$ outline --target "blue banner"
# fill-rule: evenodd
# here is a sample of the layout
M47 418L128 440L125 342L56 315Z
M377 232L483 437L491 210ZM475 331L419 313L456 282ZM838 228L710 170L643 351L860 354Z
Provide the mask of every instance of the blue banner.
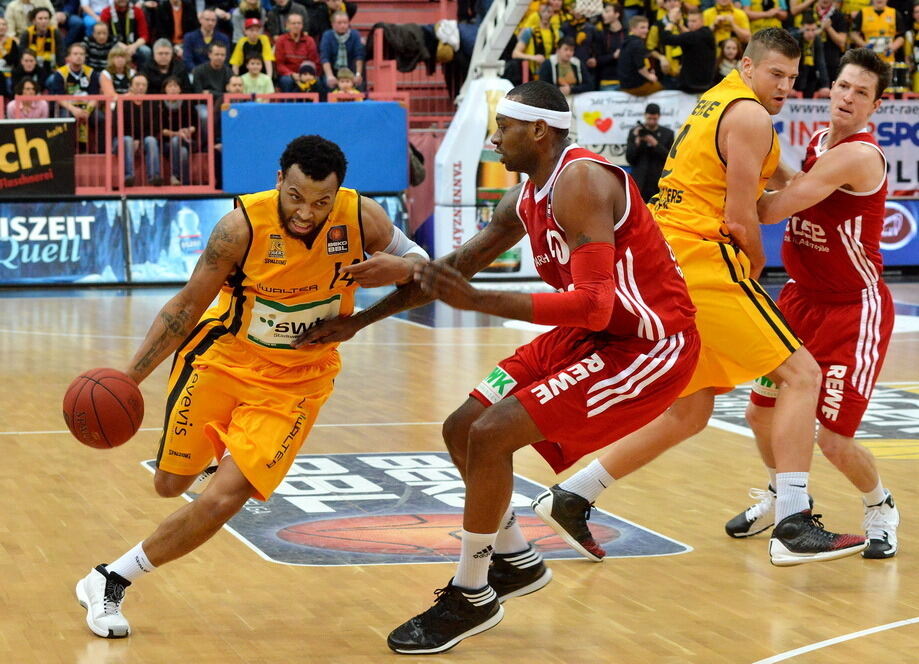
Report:
M137 283L184 282L189 278L199 257L207 243L210 234L218 221L234 208L234 198L223 198L179 199L132 199L127 201L128 223L130 231L131 281ZM400 196L372 196L374 200L381 204L396 226L405 229L407 224L406 211Z
M397 103L365 101L358 103L309 104L303 103L267 104L253 103L234 104L222 114L222 141L223 187L227 192L246 193L275 187L280 156L289 142L300 135L314 133L338 144L349 161L344 186L368 192L401 192L408 188L408 128L406 110Z
M233 198L180 199L133 199L127 201L128 221L130 230L131 280L136 283L183 282L187 281L217 222L234 207Z
M121 200L96 200L92 201L30 202L0 202L0 285L22 285L40 283L116 283L126 281L124 229Z
M881 250L884 267L909 266L919 266L919 237L916 236L919 219L919 200L888 200L886 204L884 227L881 240ZM767 267L775 267L782 268L781 250L786 227L786 222L763 227L763 242L767 257Z

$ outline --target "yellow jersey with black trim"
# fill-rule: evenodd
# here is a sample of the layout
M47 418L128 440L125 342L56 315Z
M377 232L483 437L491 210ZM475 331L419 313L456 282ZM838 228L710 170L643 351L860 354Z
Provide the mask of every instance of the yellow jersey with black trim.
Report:
M331 212L310 246L286 233L279 216L277 189L238 197L237 201L251 229L251 240L242 265L221 289L216 305L206 312L203 319L219 319L228 332L247 345L257 358L286 366L309 364L328 354L338 344L319 344L296 349L291 345L299 335L322 321L352 314L354 309L354 292L358 286L354 279L341 271L343 267L363 261L364 254L359 192L340 187Z
M732 240L724 223L726 188L726 164L717 145L718 129L724 113L735 101L749 99L759 102L752 90L744 83L738 71L734 70L718 84L703 94L677 134L664 166L659 184L659 192L648 203L658 223L665 227L698 235L706 239L723 242ZM780 155L778 135L772 130L772 146L761 167L757 198L761 195L768 181L778 166Z

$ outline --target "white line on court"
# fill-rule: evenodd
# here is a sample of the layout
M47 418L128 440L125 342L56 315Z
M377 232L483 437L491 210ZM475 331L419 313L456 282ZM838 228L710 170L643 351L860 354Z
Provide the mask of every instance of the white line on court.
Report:
M752 664L772 664L786 660L801 654L803 654L826 647L872 634L912 624L919 623L919 617L908 619L882 625L826 640L779 654L768 658L756 661Z
M335 428L368 427L388 427L411 426L440 426L444 423L441 421L431 422L398 422L368 423L351 423L329 424L315 424L312 428ZM70 432L66 430L45 430L43 431L0 431L0 435L42 435L69 434ZM145 427L138 430L139 432L144 431L160 431L163 427Z

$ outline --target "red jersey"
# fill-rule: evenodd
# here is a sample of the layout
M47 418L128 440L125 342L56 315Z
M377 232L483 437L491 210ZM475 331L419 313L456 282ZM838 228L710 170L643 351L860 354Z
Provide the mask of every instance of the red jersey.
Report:
M695 312L684 281L668 244L644 203L635 181L622 169L610 163L601 156L576 145L570 145L564 152L546 184L537 192L532 180L528 180L521 189L516 208L517 213L527 230L537 271L545 282L559 291L568 291L574 288L569 265L570 252L565 231L557 222L552 211L552 193L558 177L567 166L578 160L589 160L603 165L612 170L623 183L626 193L626 210L621 219L609 221L614 225L616 299L612 315L606 330L611 335L660 340L692 327Z
M855 294L879 282L883 267L879 246L883 225L887 190L886 163L885 158L885 175L871 192L854 192L839 188L821 202L794 215L788 221L782 249L782 258L787 271L805 293L824 293L834 295ZM828 149L824 142L829 129L822 129L813 136L807 149L803 170L807 173ZM883 152L871 134L863 130L844 139L839 144L857 142L871 146L884 157Z

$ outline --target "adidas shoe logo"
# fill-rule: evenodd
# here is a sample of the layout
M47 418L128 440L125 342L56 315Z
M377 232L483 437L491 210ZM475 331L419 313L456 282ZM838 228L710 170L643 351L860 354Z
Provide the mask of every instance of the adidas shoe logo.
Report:
M474 558L479 559L491 556L494 550L493 545L488 545L487 547L472 555Z

